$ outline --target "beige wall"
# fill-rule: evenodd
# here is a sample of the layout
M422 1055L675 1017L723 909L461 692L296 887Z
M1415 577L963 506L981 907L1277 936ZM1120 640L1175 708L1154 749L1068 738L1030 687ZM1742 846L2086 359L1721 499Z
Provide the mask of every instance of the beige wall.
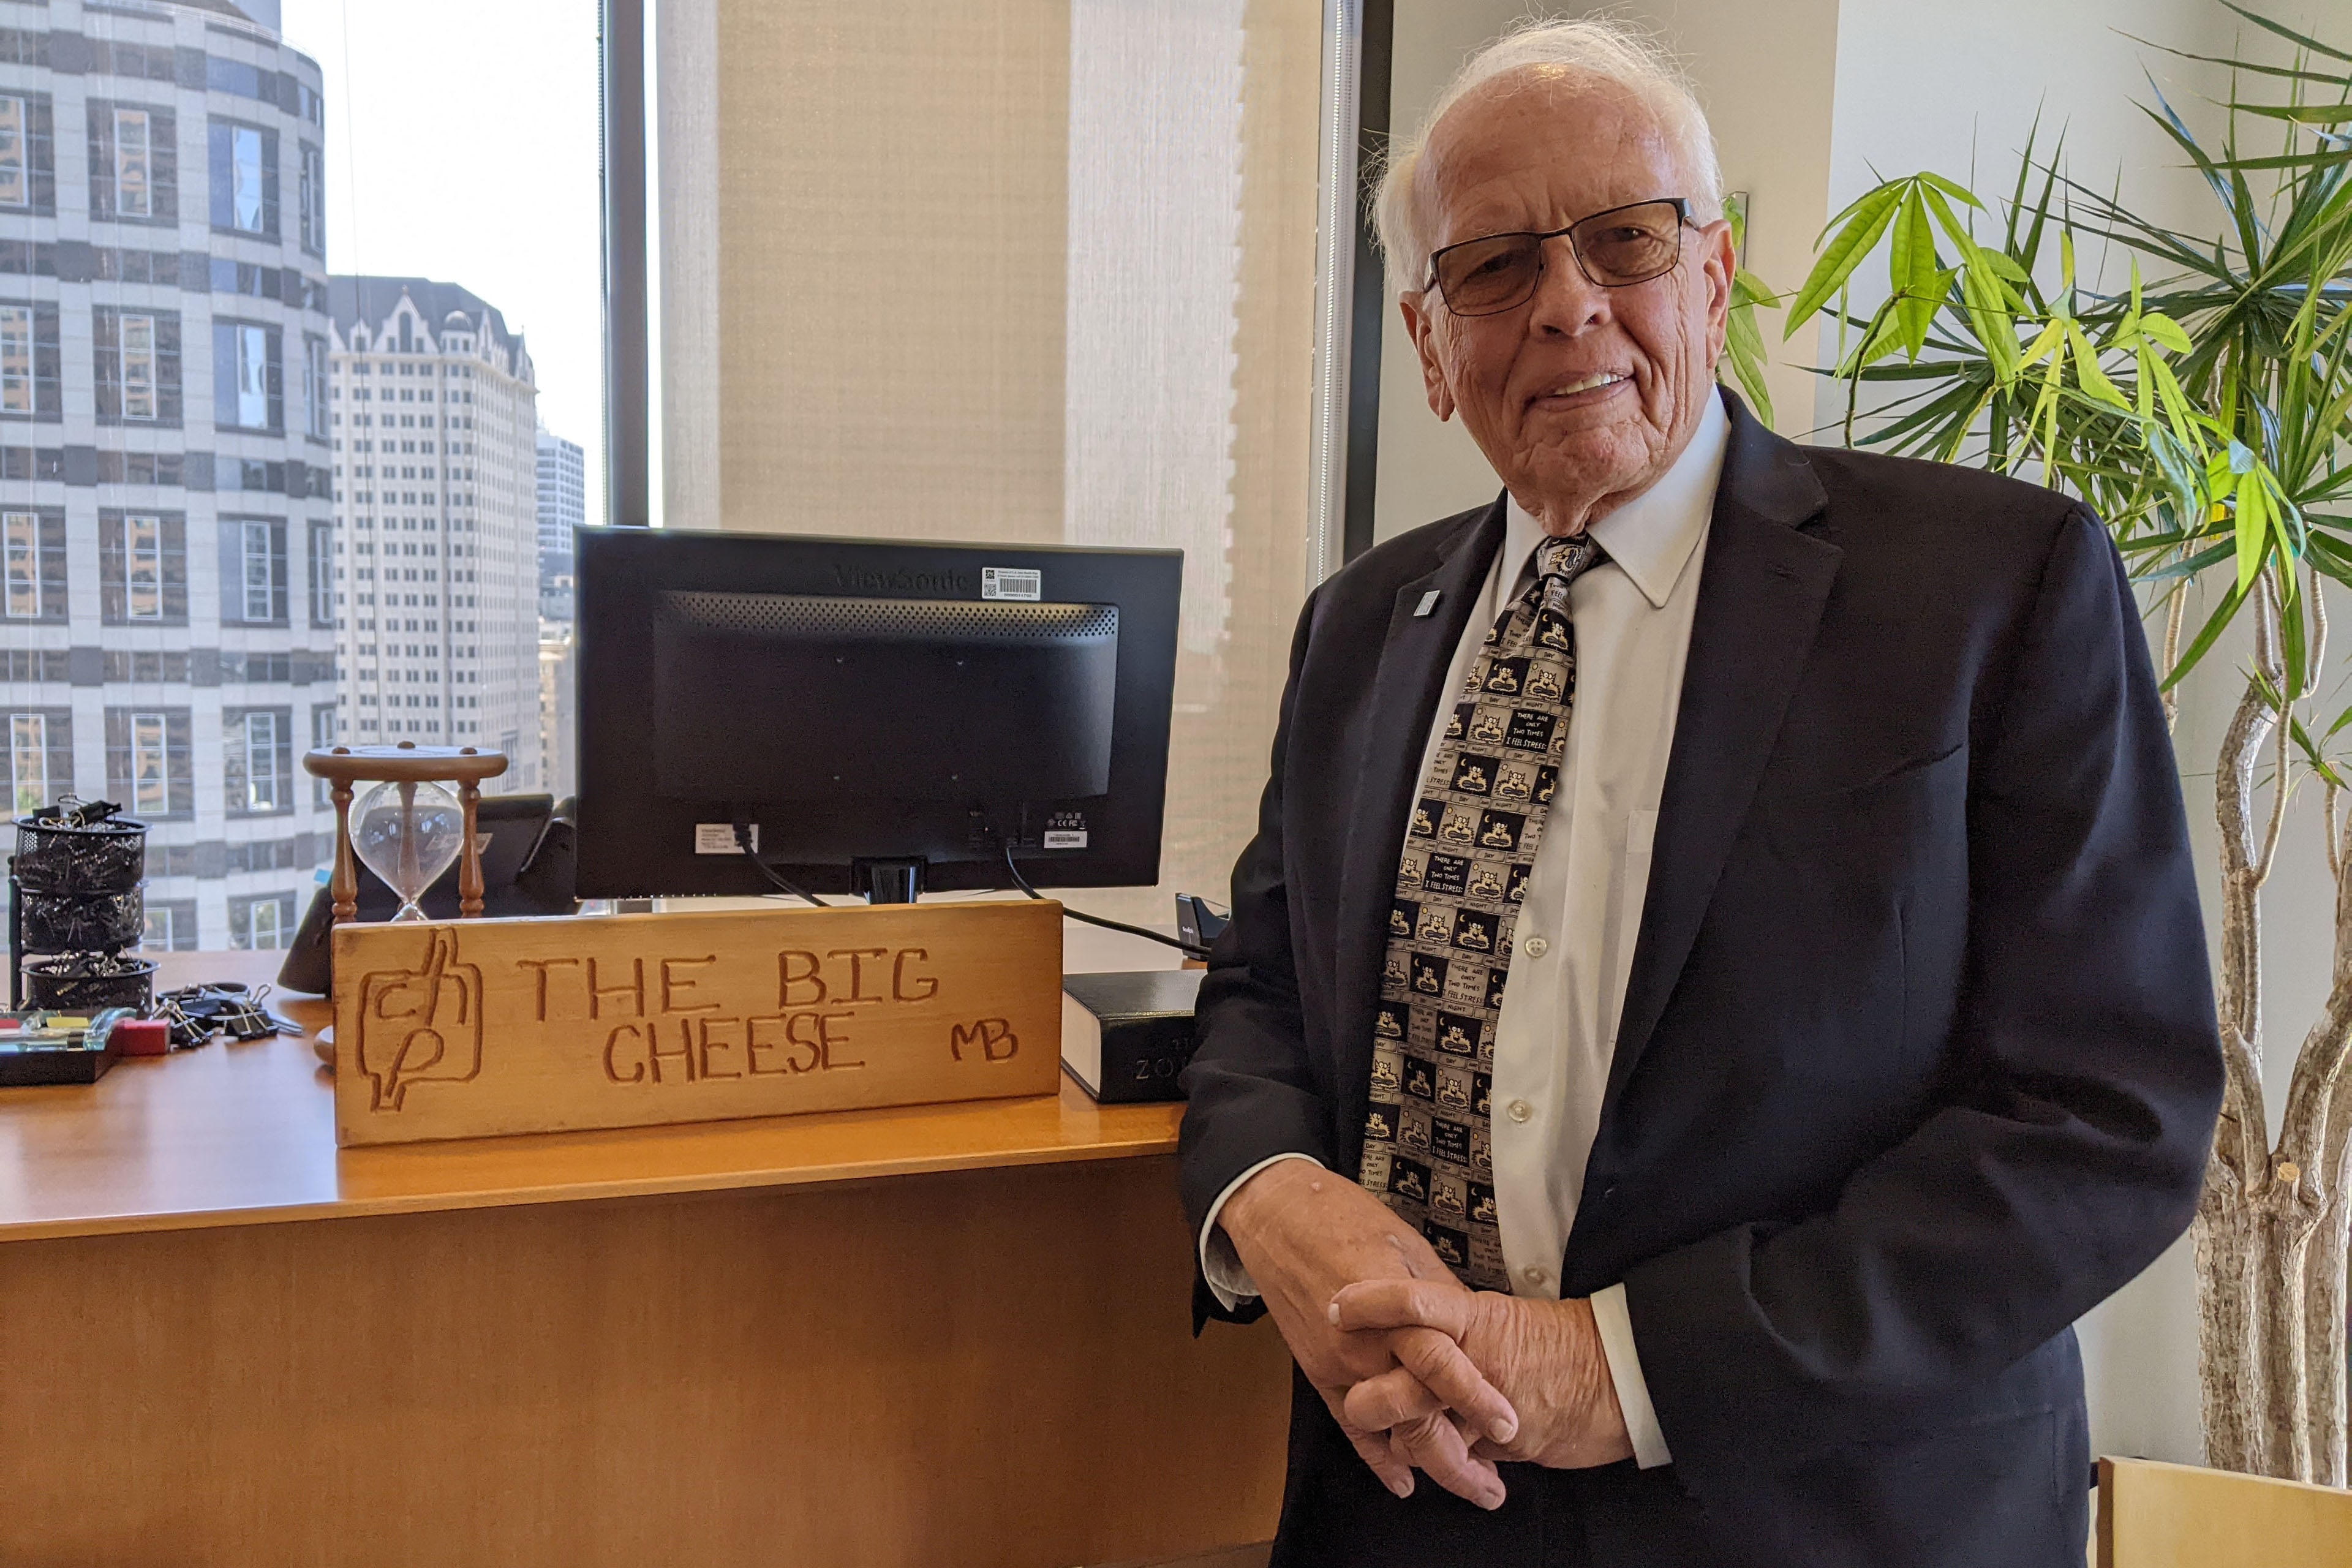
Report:
M1827 215L1838 0L1780 0L1769 6L1748 0L1650 0L1642 5L1610 10L1653 25L1690 70L1717 135L1727 189L1749 194L1751 216L1747 265L1778 288L1801 277L1812 240ZM1381 434L1375 507L1377 537L1382 538L1491 499L1500 483L1458 422L1441 426L1428 411L1412 344L1402 327L1392 279L1382 348ZM1398 0L1391 124L1401 136L1417 128L1429 102L1465 57L1528 11L1524 0ZM1811 425L1812 330L1784 346L1769 320L1766 335L1775 361L1769 378L1783 432L1801 435Z

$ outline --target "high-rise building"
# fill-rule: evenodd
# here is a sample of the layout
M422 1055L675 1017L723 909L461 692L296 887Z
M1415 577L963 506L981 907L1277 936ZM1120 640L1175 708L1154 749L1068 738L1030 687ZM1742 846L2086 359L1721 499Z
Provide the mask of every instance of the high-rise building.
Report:
M498 310L459 286L416 278L338 276L331 279L332 330L327 353L331 389L341 621L341 734L353 742L495 746L511 760L507 773L485 787L500 792L545 788L541 763L535 381L529 352Z
M541 426L537 432L537 501L541 616L546 620L572 620L573 584L572 530L585 522L584 452L580 446L554 435Z
M323 186L325 128L320 67L278 38L273 4L53 1L0 5L0 721L5 721L11 809L26 811L68 793L115 800L149 823L147 904L150 947L277 946L292 934L299 896L332 849L332 813L298 759L336 728Z

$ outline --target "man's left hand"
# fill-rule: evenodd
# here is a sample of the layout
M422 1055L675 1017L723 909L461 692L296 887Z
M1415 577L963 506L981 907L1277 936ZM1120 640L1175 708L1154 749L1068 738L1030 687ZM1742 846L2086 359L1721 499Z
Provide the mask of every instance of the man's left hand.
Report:
M1415 1326L1433 1328L1454 1339L1518 1414L1518 1432L1507 1445L1480 1439L1472 1451L1489 1459L1531 1462L1556 1468L1590 1468L1631 1458L1633 1452L1588 1300L1526 1300L1490 1291L1469 1293L1421 1279L1386 1279L1350 1283L1335 1295L1330 1310L1332 1324L1343 1331L1394 1330ZM1346 1420L1359 1430L1382 1431L1428 1417L1443 1407L1423 1384L1400 1368L1358 1382L1345 1397Z

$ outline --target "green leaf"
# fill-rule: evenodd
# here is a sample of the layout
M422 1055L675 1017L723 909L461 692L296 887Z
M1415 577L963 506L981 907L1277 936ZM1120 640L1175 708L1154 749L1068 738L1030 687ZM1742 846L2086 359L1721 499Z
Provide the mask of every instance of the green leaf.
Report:
M2099 363L2097 352L2080 325L2071 318L2065 318L2064 324L2066 334L2073 347L2077 380L2085 392L2102 401L2122 409L2130 406Z
M1948 179L1929 172L1923 171L1915 176L1916 180L1951 198L1980 211L1985 210L1983 203L1969 190Z
M1790 336L1843 286L1891 223L1906 187L1899 182L1884 185L1856 204L1853 216L1822 252L1790 309L1783 339Z
M2267 494L2260 484L2243 484L2238 489L2236 512L2236 560L2237 591L2242 595L2251 587L2260 571L2269 540L2270 523Z
M2138 322L2140 333L2154 342L2174 353L2186 354L2192 351L2192 343L2186 331L2171 318L2161 313L2150 312L2141 316Z
M2297 32L2230 0L2220 0L2223 5L2260 27L2322 57L2352 63L2352 54L2321 43L2316 39Z
M1907 195L1895 222L1890 254L1890 283L1896 301L1897 335L1910 360L1916 361L1939 305L1943 291L1936 287L1939 271L1932 226L1924 199L1915 191Z
M2245 601L2244 587L2234 588L2216 608L2161 683L2160 689L2170 689L2190 672L2227 628Z

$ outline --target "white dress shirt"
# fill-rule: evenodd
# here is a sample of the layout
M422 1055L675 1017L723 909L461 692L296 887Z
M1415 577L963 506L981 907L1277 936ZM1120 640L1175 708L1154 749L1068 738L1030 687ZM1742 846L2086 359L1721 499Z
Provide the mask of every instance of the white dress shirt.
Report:
M1720 400L1711 396L1691 444L1651 489L1591 525L1608 557L1570 586L1577 681L1559 789L1530 873L1496 1026L1492 1090L1492 1155L1501 1247L1516 1296L1553 1299L1604 1096L1646 892L1652 844L1672 745L1704 552L1729 426ZM1644 1468L1671 1461L1637 1359L1622 1285L1611 1286L1590 1300L1638 1463ZM1508 504L1505 543L1468 617L1444 690L1459 692L1487 629L1528 583L1543 527L1514 500ZM1283 1153L1242 1173L1212 1206L1201 1240L1203 1274L1226 1307L1257 1292L1216 1220L1234 1190ZM1426 778L1453 703L1440 701L1417 778Z

